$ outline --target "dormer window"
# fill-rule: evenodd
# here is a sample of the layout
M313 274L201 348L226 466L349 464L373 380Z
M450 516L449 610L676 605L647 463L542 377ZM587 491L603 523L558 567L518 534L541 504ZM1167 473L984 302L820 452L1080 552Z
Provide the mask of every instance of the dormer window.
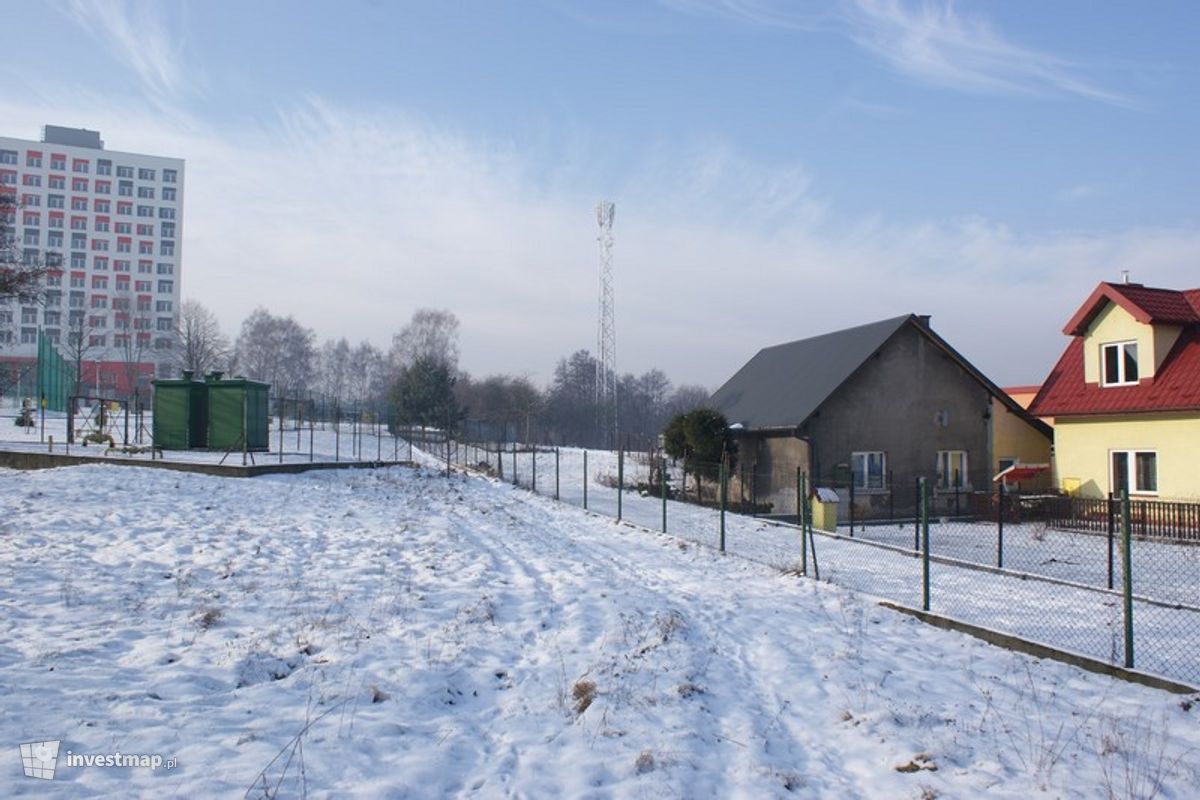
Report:
M1102 386L1135 385L1139 379L1138 364L1137 342L1120 342L1101 345L1101 350L1103 374L1102 379Z

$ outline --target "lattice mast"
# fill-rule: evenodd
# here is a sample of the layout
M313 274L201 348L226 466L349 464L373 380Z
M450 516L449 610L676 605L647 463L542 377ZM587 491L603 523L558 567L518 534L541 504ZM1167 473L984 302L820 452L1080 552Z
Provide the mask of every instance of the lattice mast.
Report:
M614 202L602 201L596 205L596 215L599 228L600 265L598 323L596 365L596 402L598 418L598 432L605 447L616 448L618 444L616 345L613 280L612 247L613 243L612 230L615 212Z

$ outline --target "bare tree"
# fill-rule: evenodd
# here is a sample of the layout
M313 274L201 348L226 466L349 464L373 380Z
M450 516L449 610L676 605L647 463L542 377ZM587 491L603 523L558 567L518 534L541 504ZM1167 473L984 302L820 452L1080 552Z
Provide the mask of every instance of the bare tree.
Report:
M127 389L127 399L140 401L146 371L143 366L152 348L150 327L152 323L149 300L138 300L126 281L117 283L118 289L112 300L114 332L112 342L112 348L120 362Z
M16 308L18 304L26 306L41 305L44 297L44 277L47 271L61 266L61 255L54 252L45 252L38 249L41 241L18 239L17 216L22 208L14 193L0 191L0 348L16 341L14 330L17 316ZM15 385L19 385L29 372L29 368L18 366L11 368L0 368L0 396L6 393ZM41 237L36 229L28 236ZM25 312L22 308L22 321Z
M365 340L350 352L348 364L348 388L350 396L359 406L368 405L378 405L386 393L385 367L386 361L382 352Z
M172 361L182 370L191 370L196 376L201 376L215 369L227 367L232 353L228 338L222 333L216 315L197 300L186 300L181 305Z
M235 348L236 367L250 377L271 384L273 393L280 397L297 397L307 389L313 377L315 359L314 332L300 325L294 318L273 316L265 308L259 307L244 321Z
M74 306L69 309L65 345L62 349L66 361L74 367L74 384L71 393L77 395L84 393L86 389L83 384L83 364L99 354L100 346L98 337L103 334L93 333L88 323L85 309L81 306ZM79 303L82 303L82 293L78 294Z
M708 389L700 385L686 384L678 387L672 394L666 406L668 416L672 416L701 408L707 407L711 394Z
M459 320L450 310L419 309L413 315L409 323L393 337L393 342L389 357L392 367L397 370L415 363L422 358L446 365L453 372L457 370L459 354L458 338L459 334Z
M0 300L14 299L25 304L37 303L41 300L43 287L42 279L48 269L58 266L62 261L57 253L42 253L33 242L18 241L16 221L20 206L14 194L3 192L0 196Z
M338 341L328 340L322 345L317 362L317 374L315 383L318 391L330 399L338 402L345 401L347 388L347 376L351 354L351 349L347 339L343 337Z

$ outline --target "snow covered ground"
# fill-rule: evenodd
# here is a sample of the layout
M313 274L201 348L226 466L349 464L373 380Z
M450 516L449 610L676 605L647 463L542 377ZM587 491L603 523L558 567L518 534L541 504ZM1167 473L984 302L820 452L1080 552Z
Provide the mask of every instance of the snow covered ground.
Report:
M128 470L94 465L28 473L0 472L0 735L12 754L0 776L2 796L262 796L264 785L284 796L441 797L1139 797L1192 798L1200 781L1200 698L1176 696L1000 650L881 608L865 597L679 539L627 526L486 479L403 468L236 479L147 470L131 485ZM61 738L61 754L145 753L177 758L174 770L62 766L52 782L21 776L17 743Z
M996 535L994 526L940 520L931 525L931 552L964 563L938 562L931 569L931 608L934 612L1115 663L1125 663L1119 551L1116 566L1116 592L1107 591L1107 542L1104 537L1048 530L1034 525L1007 525L1005 537L1005 574L971 568L971 564L994 566ZM1200 678L1200 547L1137 540L1133 543L1135 660L1136 667L1196 686ZM913 554L913 525L870 526L853 540L817 534L816 543L822 578L912 607L920 607L922 586L921 562ZM726 551L781 569L797 568L802 560L798 529L771 521L729 513L725 515ZM587 451L587 508L604 516L617 517L617 454L603 451ZM690 503L667 501L667 531L715 547L720 538L720 514ZM563 447L558 454L559 496L565 503L584 505L583 450ZM655 530L662 529L662 499L628 491L621 498L621 518ZM554 495L555 453L543 451L537 455L538 493ZM532 486L533 453L516 453L516 480L525 487ZM627 485L648 480L648 466L636 456L627 456L625 466ZM504 455L504 480L512 481L513 454ZM1027 579L1026 575L1037 575L1081 585ZM471 450L459 457L475 465L480 458ZM865 540L885 544L884 548L869 546ZM495 469L494 452L487 461Z
M383 427L377 433L372 426L362 425L356 430L352 424L343 422L339 428L329 424L315 423L311 429L306 422L299 432L291 419L285 422L282 438L278 429L278 420L274 419L269 438L269 452L253 453L251 457L256 464L393 460L408 460L409 454L408 443L402 438L390 436ZM31 429L15 426L11 409L0 415L0 449L47 452L52 437L55 452L117 459L125 461L151 461L150 452L130 454L108 449L107 444L82 446L82 435L77 432L77 443L67 448L66 443L67 420L63 413L48 413L44 422L36 416L37 426ZM227 455L222 451L168 451L154 456L170 461L198 463L219 463L242 465L241 451ZM131 416L129 425L129 442L134 445L148 445L151 440L152 416L147 413L143 419L140 442L136 423ZM109 428L118 447L124 444L124 418L118 416ZM77 431L83 430L82 425L77 416Z

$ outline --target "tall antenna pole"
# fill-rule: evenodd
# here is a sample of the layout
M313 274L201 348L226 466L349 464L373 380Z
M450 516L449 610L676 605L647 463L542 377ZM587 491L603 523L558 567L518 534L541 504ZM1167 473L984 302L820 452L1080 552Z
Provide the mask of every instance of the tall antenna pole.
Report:
M596 215L599 228L600 264L596 375L596 394L599 434L605 447L616 447L618 443L616 348L612 253L612 228L615 212L614 202L602 201L596 205Z

